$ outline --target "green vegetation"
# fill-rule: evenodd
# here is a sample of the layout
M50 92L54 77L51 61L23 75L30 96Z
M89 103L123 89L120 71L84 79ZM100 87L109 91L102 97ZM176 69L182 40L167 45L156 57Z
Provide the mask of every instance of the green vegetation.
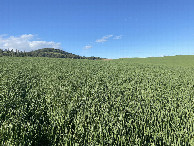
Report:
M190 67L194 67L194 55L176 55L178 56L173 56L157 57L141 58L133 58L121 59L119 60L127 61L131 63L151 64L152 66L152 64L159 65L173 66Z
M81 56L70 53L67 52L59 49L49 48L42 48L44 49L39 49L34 51L26 52L24 52L17 50L14 52L12 48L12 50L7 49L5 50L0 49L0 57L4 56L15 57L43 57L60 58L65 58L80 59L84 59L95 60L104 59L99 57L93 57L95 56L89 57Z
M7 57L0 57L0 145L90 145L190 145L194 145L194 57L177 56L175 57L154 58L142 59L122 59L107 61L99 60L95 61L91 60L85 60L55 58ZM182 63L178 65L177 61Z

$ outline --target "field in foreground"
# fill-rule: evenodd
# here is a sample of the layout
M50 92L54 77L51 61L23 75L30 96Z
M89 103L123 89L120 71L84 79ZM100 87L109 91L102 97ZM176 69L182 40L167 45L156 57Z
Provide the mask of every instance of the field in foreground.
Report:
M0 145L153 145L194 145L194 57L176 56L176 57L137 59L123 59L102 61L45 58L12 58L0 57Z

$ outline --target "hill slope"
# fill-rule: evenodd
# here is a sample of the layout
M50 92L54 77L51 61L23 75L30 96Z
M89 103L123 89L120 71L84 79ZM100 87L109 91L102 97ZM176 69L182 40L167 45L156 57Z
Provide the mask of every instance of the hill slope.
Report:
M0 56L4 56L19 57L44 57L61 58L65 58L82 59L92 59L90 60L102 59L99 57L93 57L95 56L90 57L86 57L77 55L70 53L67 52L59 49L49 48L42 48L44 49L39 49L34 51L26 52L24 52L16 50L15 53L12 49L11 51L9 50L1 50L0 48Z
M120 60L132 63L148 64L155 65L160 65L175 66L190 67L194 67L194 55L175 55L177 56L173 56L157 57L140 58L122 58L118 59Z

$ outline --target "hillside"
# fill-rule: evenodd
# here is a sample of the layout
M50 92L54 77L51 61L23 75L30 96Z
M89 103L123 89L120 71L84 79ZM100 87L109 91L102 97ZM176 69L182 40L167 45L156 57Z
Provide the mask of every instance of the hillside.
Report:
M17 51L9 50L4 50L0 49L0 57L4 56L19 57L43 57L60 58L65 58L82 59L88 59L92 60L103 59L99 57L93 57L95 56L89 57L81 56L70 53L59 49L49 48L42 48L44 49L39 49L34 51L26 52L24 52L16 50Z
M194 55L175 55L177 56L172 56L156 57L140 58L122 58L118 59L120 60L132 63L148 64L155 65L161 65L172 66L170 67L174 66L189 67L193 67L194 65Z

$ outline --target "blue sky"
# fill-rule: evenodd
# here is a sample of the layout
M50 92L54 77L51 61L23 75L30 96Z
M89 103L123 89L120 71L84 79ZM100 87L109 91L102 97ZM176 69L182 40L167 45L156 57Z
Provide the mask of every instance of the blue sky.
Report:
M45 47L52 47L59 48L72 53L84 56L96 56L108 58L137 57L148 57L153 56L194 54L194 0L0 0L0 48L8 48L26 50L26 51L33 50Z

